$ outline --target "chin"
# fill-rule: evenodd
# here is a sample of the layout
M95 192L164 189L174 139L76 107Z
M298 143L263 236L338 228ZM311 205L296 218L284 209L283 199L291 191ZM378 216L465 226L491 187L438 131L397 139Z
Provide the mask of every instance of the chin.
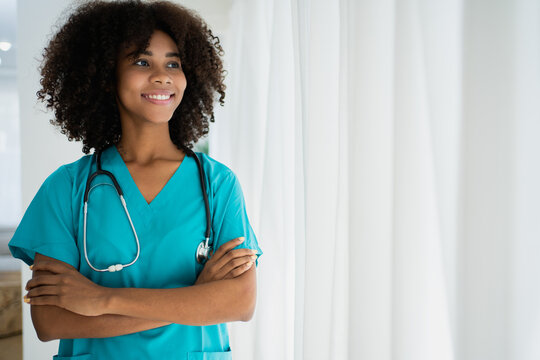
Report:
M159 124L168 123L171 119L173 114L161 115L162 114L158 115L151 115L147 117L146 116L147 121L157 125Z

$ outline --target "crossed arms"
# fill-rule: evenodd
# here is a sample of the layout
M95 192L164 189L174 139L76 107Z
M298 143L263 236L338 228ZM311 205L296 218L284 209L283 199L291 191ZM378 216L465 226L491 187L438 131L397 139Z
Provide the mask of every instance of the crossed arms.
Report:
M67 338L96 338L118 336L160 327L173 323L189 325L208 325L234 321L250 321L255 308L256 294L256 273L253 264L255 256L251 249L232 249L240 243L243 238L237 238L223 244L207 262L196 282L193 286L169 289L109 288L97 285L82 275L73 267L61 261L36 253L33 268L33 276L26 286L28 293L25 297L25 301L31 304L32 319L39 339L43 341Z

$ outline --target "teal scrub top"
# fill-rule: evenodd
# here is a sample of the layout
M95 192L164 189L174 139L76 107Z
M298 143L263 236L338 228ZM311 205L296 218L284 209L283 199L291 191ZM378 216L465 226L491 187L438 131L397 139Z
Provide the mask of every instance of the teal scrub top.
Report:
M112 146L102 152L102 168L113 173L124 193L125 200L140 242L140 255L137 262L119 272L97 272L91 269L84 258L83 237L83 197L88 176L96 170L95 155L87 155L75 162L60 167L46 179L26 211L9 245L12 255L31 265L36 252L69 263L95 283L109 287L158 288L175 288L193 285L202 267L195 259L197 246L204 238L206 227L206 215L197 163L192 157L186 156L174 174L155 198L148 204L138 189L116 147ZM195 326L172 324L167 326L132 334L108 338L82 339L61 339L57 359L231 359L227 325ZM136 256L136 242L128 219L109 177L100 174L92 183L88 204L87 227L87 253L92 264L98 269L105 268L112 264L128 264ZM241 186L235 174L227 167L203 153L198 153L205 171L207 188L212 220L212 237L215 249L229 240L242 236L246 239L238 248L248 248L256 250L259 257L262 253L248 218Z

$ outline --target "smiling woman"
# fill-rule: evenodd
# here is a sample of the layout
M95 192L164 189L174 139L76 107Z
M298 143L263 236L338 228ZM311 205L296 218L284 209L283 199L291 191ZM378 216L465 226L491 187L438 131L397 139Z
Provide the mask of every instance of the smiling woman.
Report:
M216 97L222 106L225 98L224 72L221 57L223 50L218 39L199 16L191 10L166 2L147 4L139 1L115 2L105 5L101 2L92 1L80 7L53 38L45 50L45 60L41 69L41 89L37 95L55 114L53 121L69 139L83 141L83 152L89 153L91 149L101 150L121 140L121 107L118 103L119 90L123 92L123 86L118 87L118 82L124 80L122 74L138 74L132 79L148 78L152 73L157 74L159 86L147 84L141 91L155 90L169 85L159 81L163 74L182 73L189 85L181 99L176 99L176 107L168 121L171 139L177 148L191 148L193 143L208 133L210 121L214 121L214 104ZM161 45L168 47L165 54L153 53L149 46L151 37L156 31L168 37L160 36ZM167 59L167 71L162 74L155 73L158 64L165 66L164 54ZM180 88L181 84L173 84Z
M32 266L33 276L26 286L25 302L30 303L34 327L40 340L61 339L57 359L155 358L160 359L231 359L226 321L249 321L254 311L256 291L255 260L262 254L247 216L241 186L235 174L226 166L206 155L192 151L193 143L208 132L208 122L213 120L213 105L216 98L223 104L224 90L220 42L194 12L168 2L120 1L116 2L92 1L76 9L45 49L39 96L55 114L54 122L69 139L82 141L84 153L95 152L59 168L47 178L32 201L9 244L12 255Z

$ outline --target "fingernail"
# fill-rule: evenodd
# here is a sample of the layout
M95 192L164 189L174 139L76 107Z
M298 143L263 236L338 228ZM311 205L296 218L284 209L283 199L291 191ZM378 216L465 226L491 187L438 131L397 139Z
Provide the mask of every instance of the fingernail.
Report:
M30 267L30 270L33 270L34 265L30 265L29 269Z
M30 303L30 300L25 294L24 299L25 304L26 303Z
M250 251L254 254L257 254L257 250L252 250Z
M238 238L238 242L241 243L246 239L242 237L240 238Z
M251 259L256 260L257 258L257 256L256 255L252 255L251 258Z
M246 264L246 267L249 268L253 265L253 262L250 262Z

